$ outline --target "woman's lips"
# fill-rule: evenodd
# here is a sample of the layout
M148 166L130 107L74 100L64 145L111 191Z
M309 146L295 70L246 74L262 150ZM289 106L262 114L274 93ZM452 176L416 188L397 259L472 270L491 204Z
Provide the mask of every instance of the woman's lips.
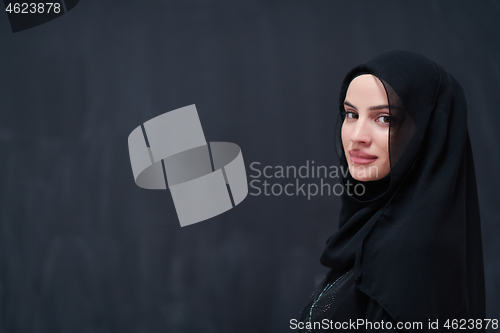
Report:
M349 153L351 161L356 164L369 164L374 162L378 157L374 155L368 154L361 151L355 150L350 150Z

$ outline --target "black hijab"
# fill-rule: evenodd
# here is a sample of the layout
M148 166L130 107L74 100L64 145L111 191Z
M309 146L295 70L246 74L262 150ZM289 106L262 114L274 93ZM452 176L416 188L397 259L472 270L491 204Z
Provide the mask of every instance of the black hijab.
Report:
M447 319L485 318L484 275L479 210L473 159L467 127L467 109L463 90L457 81L439 65L421 55L407 51L391 51L380 54L368 62L356 67L348 73L341 88L339 106L342 114L347 89L352 79L361 74L373 74L384 84L390 106L389 149L391 172L385 179L363 183L367 188L367 196L348 196L344 190L338 231L329 238L320 262L336 271L344 271L354 266L357 287L364 293L374 299L397 321L421 321L426 329L428 321L438 319L441 327ZM348 168L341 141L340 120L336 135L337 152L343 168ZM351 176L341 180L356 182Z

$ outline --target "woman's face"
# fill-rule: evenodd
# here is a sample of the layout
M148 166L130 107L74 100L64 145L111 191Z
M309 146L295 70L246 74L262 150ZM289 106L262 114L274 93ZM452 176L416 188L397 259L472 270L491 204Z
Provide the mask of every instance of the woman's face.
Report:
M390 163L388 146L389 124L390 115L386 91L380 80L371 74L364 74L353 79L348 88L344 104L346 114L342 127L342 142L351 175L354 179L362 181L371 181L381 179L390 173Z

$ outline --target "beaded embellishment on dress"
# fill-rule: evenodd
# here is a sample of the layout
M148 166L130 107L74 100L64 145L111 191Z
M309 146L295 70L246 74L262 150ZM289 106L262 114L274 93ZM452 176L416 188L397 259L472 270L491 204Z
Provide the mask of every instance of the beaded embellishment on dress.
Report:
M324 317L324 315L331 307L335 301L337 296L338 286L339 282L346 278L351 271L350 270L334 280L328 283L326 283L323 289L315 298L311 305L307 319L308 322L314 322L315 318L319 318ZM308 329L304 332L310 333L313 331L310 329Z

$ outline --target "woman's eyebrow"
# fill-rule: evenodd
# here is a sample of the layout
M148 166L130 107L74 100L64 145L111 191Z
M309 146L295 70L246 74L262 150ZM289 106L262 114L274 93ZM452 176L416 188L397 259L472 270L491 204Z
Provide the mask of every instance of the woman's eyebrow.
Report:
M357 108L348 102L346 101L344 101L344 105L347 106L348 106L356 110L357 110Z
M369 110L374 110L389 109L389 105L379 105L377 106L373 106L369 107Z
M373 106L369 107L369 110L375 110L388 109L390 108L389 105L376 105L378 106ZM344 101L344 105L347 106L348 106L356 110L358 109L353 105L347 101Z

